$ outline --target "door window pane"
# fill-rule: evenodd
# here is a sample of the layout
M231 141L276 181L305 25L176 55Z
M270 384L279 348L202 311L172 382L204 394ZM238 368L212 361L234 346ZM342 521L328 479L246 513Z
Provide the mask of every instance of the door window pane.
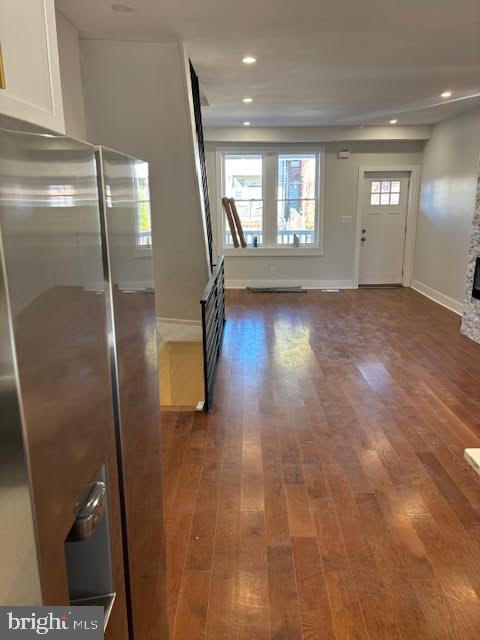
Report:
M390 196L390 205L399 205L400 201L400 194L398 193L391 193Z
M388 205L389 203L389 197L390 197L389 193L382 193L381 196L381 205Z
M382 181L371 181L370 194L370 205L373 206L384 205L382 206L391 205L398 206L400 203L400 197L401 183L399 180L391 181L386 180Z
M245 236L249 245L253 244L253 239L256 235L258 244L262 244L263 236L263 159L261 154L225 154L224 159L224 195L229 198L234 198ZM233 243L228 223L225 219L225 245L232 247Z

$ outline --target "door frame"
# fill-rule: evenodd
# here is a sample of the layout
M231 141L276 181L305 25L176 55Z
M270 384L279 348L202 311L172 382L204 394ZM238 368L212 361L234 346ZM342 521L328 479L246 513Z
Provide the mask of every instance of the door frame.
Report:
M410 287L413 279L413 267L415 240L420 188L421 165L363 165L359 167L358 174L355 243L353 284L354 288L358 288L359 284L360 252L360 242L362 215L362 210L364 198L365 173L370 172L409 172L410 176L406 220L406 229L403 262L402 286Z

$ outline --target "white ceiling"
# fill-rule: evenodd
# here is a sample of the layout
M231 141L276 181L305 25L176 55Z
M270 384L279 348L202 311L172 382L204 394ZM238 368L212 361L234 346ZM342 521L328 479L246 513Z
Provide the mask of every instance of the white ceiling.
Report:
M248 119L254 125L320 125L385 124L390 118L398 118L398 124L422 124L435 122L480 104L480 0L241 0L57 0L58 8L77 25L83 37L140 40L181 40L185 42L210 106L203 110L206 125L237 125ZM136 8L133 13L118 13L111 10L112 2L124 2ZM445 103L438 96L445 89L454 89L454 99ZM254 54L259 62L252 66L241 64L244 54ZM245 95L255 98L252 104L241 103Z

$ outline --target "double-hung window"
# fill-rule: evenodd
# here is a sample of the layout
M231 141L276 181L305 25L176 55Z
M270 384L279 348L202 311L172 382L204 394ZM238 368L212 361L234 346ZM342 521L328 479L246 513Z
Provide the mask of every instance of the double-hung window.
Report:
M234 249L230 229L224 212L221 207L220 239L223 251L249 256L254 253L277 254L321 253L323 244L323 213L321 204L323 195L323 152L319 149L285 149L253 149L239 152L224 151L220 153L221 179L221 196L234 198L247 242L247 249Z

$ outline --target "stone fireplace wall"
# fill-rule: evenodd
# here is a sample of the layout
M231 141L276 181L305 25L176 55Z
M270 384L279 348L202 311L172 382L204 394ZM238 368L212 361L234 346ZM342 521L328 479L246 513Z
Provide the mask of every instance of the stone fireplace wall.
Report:
M461 331L464 335L479 343L480 343L480 300L472 297L472 292L474 273L477 257L480 257L480 174L479 176L477 186L474 209L473 226L469 251L468 263L466 281L466 286L463 317Z

